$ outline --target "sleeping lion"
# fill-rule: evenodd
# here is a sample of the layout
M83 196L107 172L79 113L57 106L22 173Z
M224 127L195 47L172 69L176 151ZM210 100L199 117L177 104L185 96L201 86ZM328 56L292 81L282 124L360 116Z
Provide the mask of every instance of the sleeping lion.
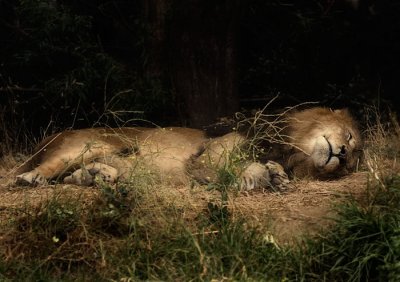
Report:
M270 187L280 189L288 183L288 176L324 178L339 177L353 171L356 167L361 154L362 142L360 133L354 120L347 109L335 110L320 107L316 107L300 111L292 110L276 116L270 116L265 120L259 117L247 121L247 127L239 124L236 130L218 137L210 138L205 130L178 127L162 128L128 127L116 128L94 128L66 131L47 137L37 146L32 157L19 169L16 177L19 184L38 185L45 184L54 179L77 185L93 185L98 178L110 183L118 181L128 181L139 167L156 172L167 180L176 183L184 183L192 178L200 183L208 183L218 181L219 171L233 167L241 189L246 190Z

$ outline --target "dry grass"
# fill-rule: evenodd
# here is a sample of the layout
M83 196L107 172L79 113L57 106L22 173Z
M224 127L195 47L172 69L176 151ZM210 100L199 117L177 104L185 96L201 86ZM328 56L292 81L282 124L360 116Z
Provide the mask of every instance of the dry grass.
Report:
M365 159L365 165L373 177L374 177L382 186L385 178L399 171L398 157L400 156L400 126L394 113L389 112L388 116L384 118L382 117L380 111L373 107L371 108L366 108L367 112L366 128L365 137L366 141L364 153ZM381 120L386 120L385 122Z
M41 279L51 277L64 280L121 279L162 279L182 278L197 272L197 280L225 277L212 274L210 263L214 260L210 254L206 255L205 246L199 238L207 237L214 238L223 233L226 217L229 223L239 223L247 230L256 230L260 237L272 243L277 250L283 248L288 244L293 247L299 239L310 235L315 236L324 229L328 229L333 225L336 214L332 206L352 198L364 203L369 195L366 187L375 181L385 186L384 179L398 172L397 159L399 152L399 126L393 117L390 123L382 124L379 116L375 111L376 122L368 123L366 133L365 170L358 172L337 180L319 181L309 179L293 181L293 189L284 193L277 193L258 191L246 192L228 191L223 195L220 191L202 186L172 186L148 175L131 179L130 184L109 186L102 183L90 188L59 184L33 188L10 185L12 180L6 175L11 168L21 162L11 156L3 157L0 167L0 192L1 196L0 209L0 278L11 277L17 271L30 274L26 280ZM190 256L177 250L184 250L190 245L197 254L192 254L200 268L181 270L185 267L171 264L179 256ZM242 269L227 276L242 279L252 276ZM160 254L162 246L169 247L162 252L172 252L164 258L165 253ZM239 231L246 237L247 231ZM131 264L127 265L127 258L131 259ZM170 257L171 263L164 259ZM144 264L147 259L151 265ZM70 278L63 276L64 271Z
M236 119L239 121L236 127L237 129L244 128L247 132L246 136L249 141L249 147L254 158L257 158L259 153L265 150L258 145L266 142L269 144L274 144L295 146L300 152L304 150L289 141L293 139L284 133L286 128L290 122L290 119L285 116L289 113L302 107L311 105L316 103L308 102L302 103L291 107L287 107L281 112L274 114L269 113L268 108L278 96L276 96L260 110L256 111L252 117L246 117L240 113L236 113Z

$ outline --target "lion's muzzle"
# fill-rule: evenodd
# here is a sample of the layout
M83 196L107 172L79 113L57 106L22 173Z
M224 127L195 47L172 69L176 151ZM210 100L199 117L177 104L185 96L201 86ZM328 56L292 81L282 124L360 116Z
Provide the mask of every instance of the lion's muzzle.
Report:
M339 148L335 148L329 140L325 136L321 136L316 139L311 155L314 165L319 172L324 172L329 173L335 171L340 166L342 166L346 164L347 149L345 145L340 146Z

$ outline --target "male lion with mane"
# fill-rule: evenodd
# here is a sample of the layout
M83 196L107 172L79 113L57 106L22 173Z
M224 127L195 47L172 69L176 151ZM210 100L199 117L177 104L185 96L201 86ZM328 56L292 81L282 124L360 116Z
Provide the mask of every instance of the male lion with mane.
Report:
M309 176L322 179L342 176L354 170L361 154L362 143L361 136L355 121L347 109L334 110L318 107L302 110L289 110L282 114L269 117L269 122L261 122L257 119L247 120L251 127L244 131L237 130L219 137L211 138L207 136L207 131L196 129L176 127L164 128L129 127L113 128L93 128L65 131L45 138L36 148L32 157L18 169L17 183L32 185L44 184L53 179L63 179L63 183L70 183L80 185L93 185L97 176L109 183L130 179L138 164L159 173L174 183L181 183L188 180L188 176L202 183L217 181L217 171L227 166L233 156L240 155L240 165L236 171L242 190L271 187L282 188L289 182L286 172L297 177Z

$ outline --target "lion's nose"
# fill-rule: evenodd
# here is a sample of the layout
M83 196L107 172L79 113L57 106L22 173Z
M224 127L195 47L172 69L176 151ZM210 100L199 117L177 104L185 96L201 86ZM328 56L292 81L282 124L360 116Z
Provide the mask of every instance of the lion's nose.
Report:
M347 149L345 145L342 145L340 149L339 156L340 157L345 157L347 153Z

